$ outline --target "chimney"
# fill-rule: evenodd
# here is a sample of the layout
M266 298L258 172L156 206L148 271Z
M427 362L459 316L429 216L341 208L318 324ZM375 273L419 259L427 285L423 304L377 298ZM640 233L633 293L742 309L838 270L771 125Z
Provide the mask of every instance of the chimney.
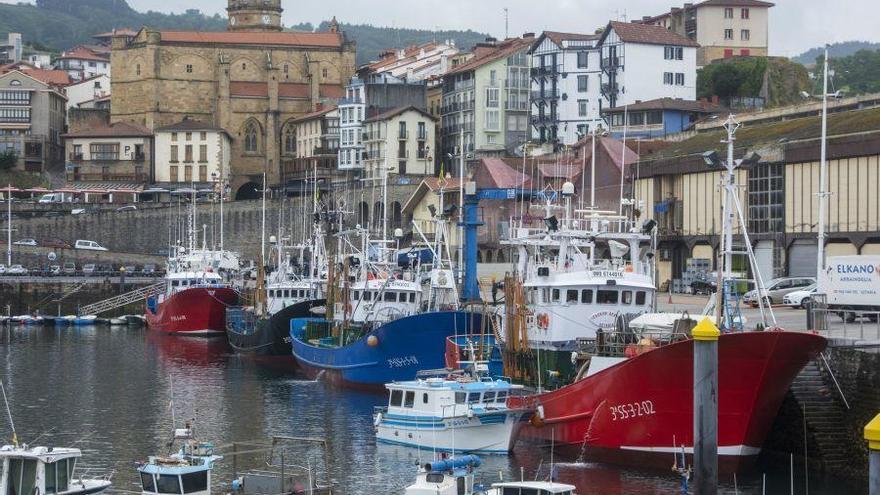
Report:
M694 4L692 3L684 3L684 9L690 9L692 8Z

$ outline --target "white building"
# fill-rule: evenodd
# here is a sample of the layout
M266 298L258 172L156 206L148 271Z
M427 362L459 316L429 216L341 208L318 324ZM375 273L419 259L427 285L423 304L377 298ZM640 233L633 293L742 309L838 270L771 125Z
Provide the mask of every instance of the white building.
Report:
M224 129L187 118L175 124L155 129L155 159L154 182L161 184L186 187L190 184L195 184L199 187L213 187L214 180L221 180L230 176L229 168L231 151L229 134Z
M388 50L380 54L380 60L373 62L365 67L372 73L387 73L398 78L405 79L409 82L422 81L431 77L441 75L449 70L449 59L459 54L459 50L453 41L438 42L433 41L428 43L403 49Z
M664 98L696 100L696 58L698 45L695 41L660 26L636 23L610 22L598 41L601 54L602 82L600 90L606 105L610 107L620 107L638 102Z
M18 63L22 60L23 46L22 35L19 33L8 33L6 42L0 42L0 64Z
M360 78L354 77L346 88L345 97L339 101L340 142L338 164L339 170L360 170L364 169L363 154L364 150L363 135L363 123L366 113L366 85Z
M78 46L72 50L64 52L55 62L55 68L66 71L72 79L77 81L84 80L99 75L106 75L109 77L111 73L111 64L109 55L101 53L84 46Z
M107 75L100 75L71 84L64 89L68 99L67 106L68 111L73 108L93 108L96 101L104 98L110 96L110 77Z
M582 137L601 123L601 67L600 52L596 45L600 35L563 33L546 31L535 40L530 51L531 59L531 94L530 98L531 112L532 138L540 143L569 146L574 144Z
M368 177L381 178L384 170L389 174L422 176L434 174L435 135L436 122L434 117L424 110L411 106L394 109L365 120L366 128L366 157L365 164Z

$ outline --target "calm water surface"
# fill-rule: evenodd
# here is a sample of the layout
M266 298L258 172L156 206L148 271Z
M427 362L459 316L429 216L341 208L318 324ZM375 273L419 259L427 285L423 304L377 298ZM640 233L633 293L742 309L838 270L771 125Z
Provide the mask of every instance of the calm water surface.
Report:
M326 479L327 473L342 494L400 494L414 479L417 460L430 460L430 452L375 444L371 415L374 406L385 404L383 396L336 390L321 383L269 370L231 354L224 342L161 337L139 329L81 328L0 328L1 378L5 381L19 438L43 445L76 446L85 450L80 466L115 470L114 489L118 491L138 491L134 463L150 455L165 453L171 434L171 393L178 422L194 417L198 437L220 446L277 435L325 438L328 443L329 471L319 449L302 447L289 454L288 461L315 466ZM557 458L560 480L577 485L579 495L618 494L681 494L678 482L671 472L647 472ZM524 475L532 479L539 468L542 477L548 476L549 451L521 447L510 457L484 457L480 472L485 483ZM843 488L842 483L810 478L810 494L865 493L856 487ZM769 475L766 493L789 493L788 470ZM762 494L760 473L737 480L737 494ZM214 475L216 493L226 492L231 475L231 463L223 461ZM11 435L5 415L0 421L0 436L6 441ZM804 493L802 468L796 473L796 493ZM728 479L721 493L735 493L732 479ZM258 467L266 458L254 458L251 467ZM250 467L247 460L241 459L238 467Z

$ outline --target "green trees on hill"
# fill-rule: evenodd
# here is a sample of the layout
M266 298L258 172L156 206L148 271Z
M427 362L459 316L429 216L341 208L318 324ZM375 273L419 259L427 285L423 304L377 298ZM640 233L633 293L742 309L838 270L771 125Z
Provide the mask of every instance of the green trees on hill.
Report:
M841 89L848 95L854 95L880 92L880 51L874 50L861 50L852 55L841 58L830 57L830 66L834 71L832 82L833 89ZM824 63L824 55L817 59L815 74L821 78L821 68Z
M809 75L803 66L783 58L771 57L745 57L718 61L698 70L697 91L698 98L710 98L717 95L724 103L733 98L764 98L766 107L782 106L794 103L800 100L800 92L810 89Z

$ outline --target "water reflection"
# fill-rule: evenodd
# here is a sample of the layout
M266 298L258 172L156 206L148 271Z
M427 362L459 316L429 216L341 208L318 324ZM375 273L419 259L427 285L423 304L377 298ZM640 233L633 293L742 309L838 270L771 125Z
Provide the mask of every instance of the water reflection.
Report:
M156 335L140 329L92 327L60 328L18 328L0 331L0 356L4 357L1 372L6 383L20 439L29 441L43 434L38 442L53 445L75 445L85 450L84 465L115 469L114 485L117 490L139 490L133 462L166 451L172 428L172 391L176 420L194 419L199 439L211 441L228 452L231 442L264 439L274 435L326 438L328 447L329 475L343 494L399 494L414 478L418 463L432 458L430 451L375 444L371 414L375 406L384 404L383 396L332 389L321 383L264 368L231 353L222 340L185 339ZM648 472L595 464L579 464L555 455L560 481L577 485L579 495L608 494L680 494L678 482L671 471ZM480 473L484 483L523 476L529 479L548 477L551 451L520 446L511 457L484 457ZM231 462L221 462L215 476L217 493L224 493L232 476ZM738 494L761 494L760 474L738 480ZM788 492L788 474L786 470L769 478L767 493ZM312 448L297 461L326 472L321 453ZM810 489L813 494L837 493L841 490L832 483L811 479ZM0 419L0 435L9 438L6 417ZM731 478L720 493L735 493ZM846 493L859 493L857 486ZM258 455L254 462L265 462Z

